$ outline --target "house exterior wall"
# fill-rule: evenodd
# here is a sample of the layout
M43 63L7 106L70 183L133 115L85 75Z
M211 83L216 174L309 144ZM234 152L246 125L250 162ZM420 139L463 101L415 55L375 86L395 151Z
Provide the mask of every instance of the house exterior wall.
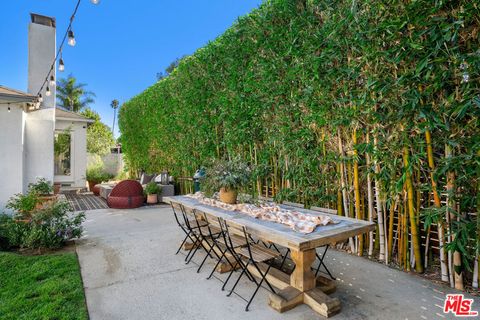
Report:
M24 181L23 168L23 148L25 140L24 138L25 114L21 105L16 104L4 105L0 104L0 175L2 182L0 185L0 213L5 211L5 205L10 197L17 193L22 193L24 190L23 179ZM7 110L10 106L10 112Z
M26 113L25 134L24 163L24 187L25 191L29 183L35 182L39 178L44 178L50 181L54 181L54 151L55 109L51 108L47 109L42 109L32 112Z
M86 187L86 180L87 154L86 136L87 130L87 124L83 122L74 122L56 119L55 131L70 131L71 137L71 167L72 171L70 176L55 176L54 179L55 182L67 183L74 187L82 188Z

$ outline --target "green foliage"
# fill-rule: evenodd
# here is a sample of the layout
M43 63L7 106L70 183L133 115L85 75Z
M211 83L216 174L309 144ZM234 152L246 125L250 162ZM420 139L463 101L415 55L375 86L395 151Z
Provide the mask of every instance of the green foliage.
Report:
M105 182L110 180L115 176L105 171L102 166L94 166L92 167L87 168L86 175L86 180L90 182L101 183L101 182Z
M149 182L145 187L144 191L146 195L159 194L161 191L161 187L154 182Z
M53 184L49 181L44 178L40 178L34 183L30 183L28 186L29 193L35 193L39 195L49 195L53 193Z
M12 253L0 252L0 314L2 319L7 320L54 319L87 320L88 316L78 260L74 252L31 256Z
M15 211L15 212L22 213L28 213L33 211L39 202L38 194L34 192L28 192L30 193L22 194L17 194L11 197L8 202L6 206L6 207Z
M70 130L66 130L65 132L59 133L56 136L54 140L54 151L55 155L59 156L57 155L65 154L69 153L71 145L71 139Z
M66 79L59 79L57 85L57 105L69 111L78 112L87 107L95 101L94 99L95 95L94 93L85 89L86 84L81 83L77 83L76 78L70 74Z
M222 188L229 190L238 190L246 185L250 182L251 174L251 169L248 164L237 158L230 160L216 160L207 168L205 177L203 182L205 189L213 192L218 191Z
M257 166L252 175L256 181L248 187L258 193L269 187L272 194L295 201L329 207L337 206L338 191L351 192L351 167L354 159L359 163L361 195L366 195L366 175L369 171L382 188L388 210L394 199L402 199L406 172L410 172L420 199L429 199L427 192L431 191L424 134L427 129L431 132L435 167L434 175L440 191L445 190L446 172L455 173L455 194L450 194L462 215L477 211L479 151L480 78L479 7L475 1L382 1L272 0L264 3L260 8L241 18L221 36L182 60L172 73L123 105L118 113L122 147L129 169L156 172L167 168L175 177L188 177L213 157L220 159L238 157ZM453 232L464 230L472 238L477 238L472 228L453 224ZM411 155L409 165L403 167L402 150L406 145ZM342 191L339 164L344 164L346 185ZM366 164L365 154L378 164L379 173ZM354 130L358 131L359 143L353 146L351 137ZM445 145L451 146L454 155L445 158ZM471 255L480 245L465 246ZM476 223L475 218L464 219L460 223ZM344 153L339 152L338 144L343 145ZM353 157L353 149L358 150L358 157ZM445 221L445 209L439 213ZM432 206L424 200L423 207ZM351 193L348 201L353 205Z
M88 107L86 107L79 113L82 115L87 118L95 121L95 122L99 121L97 122L101 121L101 117L100 117L99 113Z
M110 152L110 148L115 145L115 142L113 134L109 127L102 122L98 113L89 108L86 108L80 113L84 116L95 121L89 125L87 129L87 152L93 154L104 155Z
M19 248L36 249L43 248L54 249L62 247L68 240L81 237L83 230L81 225L85 218L85 213L72 214L70 206L68 202L56 201L35 211L27 221L23 220L16 220L17 217L22 218L24 217L23 213L17 212L14 217L3 217L1 223L2 235L6 241L8 247Z

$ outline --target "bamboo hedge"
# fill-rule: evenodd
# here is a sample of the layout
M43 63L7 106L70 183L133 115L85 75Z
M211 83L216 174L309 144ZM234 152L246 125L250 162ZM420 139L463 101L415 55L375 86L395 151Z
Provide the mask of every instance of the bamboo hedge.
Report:
M478 259L480 221L476 218L480 207L480 132L478 118L480 111L480 5L474 1L433 1L271 0L240 19L222 35L183 60L172 73L123 105L119 117L122 147L130 169L152 171L167 169L176 177L187 177L211 158L239 156L256 166L254 179L250 192L339 210L337 214L376 221L377 231L349 241L348 248L353 252L420 272L439 269L443 280L460 289L466 284L478 285Z

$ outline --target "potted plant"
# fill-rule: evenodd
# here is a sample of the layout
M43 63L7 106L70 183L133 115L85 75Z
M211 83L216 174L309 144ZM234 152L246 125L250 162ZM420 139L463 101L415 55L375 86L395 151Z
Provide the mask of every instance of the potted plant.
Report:
M150 182L145 186L145 190L144 191L147 196L147 203L150 204L154 204L158 203L158 194L159 194L161 190L160 186L156 185L158 184L154 182Z
M95 185L109 180L113 178L113 175L110 174L106 172L100 167L92 167L87 169L86 174L86 179L88 183L89 189L92 193L94 189Z
M207 189L219 190L219 196L221 201L228 204L236 204L237 198L238 190L250 182L251 170L248 164L244 163L240 159L236 158L229 161L223 160L216 160L206 173L205 182Z
M47 203L53 202L57 200L57 196L53 193L54 189L52 183L44 178L40 178L34 183L30 183L28 186L28 193L36 195L38 200L36 206L37 210L43 206Z

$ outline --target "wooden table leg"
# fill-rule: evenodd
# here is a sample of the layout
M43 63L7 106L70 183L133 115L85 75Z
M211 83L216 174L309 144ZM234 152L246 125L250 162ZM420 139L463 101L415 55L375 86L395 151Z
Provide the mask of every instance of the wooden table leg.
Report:
M306 251L291 251L291 257L296 266L290 277L290 284L295 288L303 292L312 289L316 287L315 275L311 269L311 267L314 262L316 257L316 253L315 249L311 249Z
M291 250L291 256L296 266L294 271L290 276L290 285L283 288L275 294L270 294L269 299L269 305L276 310L280 312L285 312L295 307L300 304L304 303L308 305L314 310L323 316L329 317L339 312L341 307L338 298L331 298L326 294L335 291L335 286L333 282L321 277L315 278L314 274L311 267L315 260L316 254L314 249L303 251Z

